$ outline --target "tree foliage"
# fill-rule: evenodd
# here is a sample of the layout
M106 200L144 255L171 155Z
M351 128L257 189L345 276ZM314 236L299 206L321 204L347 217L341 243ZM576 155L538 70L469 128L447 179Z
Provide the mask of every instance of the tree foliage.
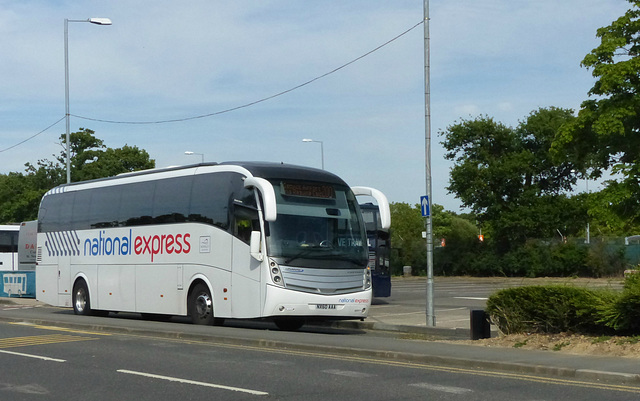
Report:
M104 141L95 136L95 132L89 129L81 128L79 132L72 133L70 138L71 160L71 178L72 182L82 181L112 176L123 173L155 167L155 161L151 159L146 151L133 146L125 145L121 148L108 148L104 145ZM60 165L66 165L66 151L63 150L57 158ZM64 142L64 135L59 139Z
M426 270L426 241L421 234L425 231L426 220L421 214L421 209L419 203L412 206L406 203L391 203L391 247L400 251L392 259L392 269L397 273L401 272L402 266L412 266L415 274L424 274ZM442 205L431 204L433 239L435 247L440 247L443 238L447 249L451 250L452 255L477 241L477 229L473 223L453 212L445 210Z
M52 162L46 159L39 160L36 165L25 163L26 168L24 172L14 172L4 175L0 175L0 222L4 223L25 221L37 218L39 204L43 195L50 189L66 182L66 153L64 149ZM136 147L126 145L121 148L107 148L102 140L96 137L94 130L82 129L70 134L71 163L71 176L72 182L107 177L122 173L155 167L155 161L150 158L147 152ZM63 134L60 139L63 144L66 137Z
M553 161L550 152L551 144L560 126L573 118L572 110L553 108L535 110L515 129L495 121L489 117L480 117L473 120L464 120L448 127L445 131L440 133L444 138L443 145L447 151L445 157L455 163L451 171L449 190L476 214L479 222L493 233L501 251L506 252L514 245L523 244L527 238L553 235L554 231L567 221L569 211L567 198L563 193L571 188L577 179L570 161Z
M582 59L582 66L591 70L596 82L589 92L591 98L582 103L577 118L562 127L553 145L554 155L558 158L570 158L578 169L591 178L599 178L606 169L623 176L622 180L611 180L602 194L608 204L615 205L616 213L632 224L640 222L640 131L640 49L640 1L629 0L631 7L625 14L607 26L596 30L601 43Z

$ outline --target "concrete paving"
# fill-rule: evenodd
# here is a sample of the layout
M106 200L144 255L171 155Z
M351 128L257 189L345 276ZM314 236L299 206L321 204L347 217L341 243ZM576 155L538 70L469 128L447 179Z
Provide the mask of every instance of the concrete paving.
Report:
M243 327L243 323L228 322L223 328L213 327L190 326L186 333L175 326L154 322L139 324L139 328L132 328L130 322L125 319L110 319L87 317L78 319L70 313L48 313L29 320L27 313L21 314L19 308L38 308L44 305L32 299L0 298L0 321L31 321L40 324L61 325L65 327L89 327L94 330L147 334L177 338L206 338L221 342L318 351L335 353L340 352L365 356L474 369L502 370L519 374L534 374L590 381L604 381L617 384L640 386L640 360L632 358L574 355L549 351L536 351L511 348L496 348L472 345L455 341L470 338L470 328L460 323L461 316L450 320L444 319L435 327L426 327L425 307L420 304L403 306L403 313L388 313L393 309L388 301L375 301L369 316L365 321L340 321L303 328L302 332L286 336L276 330L237 330ZM333 334L341 334L340 330L373 333L375 335L322 335L322 330L339 330ZM468 315L469 311L456 308L458 316Z

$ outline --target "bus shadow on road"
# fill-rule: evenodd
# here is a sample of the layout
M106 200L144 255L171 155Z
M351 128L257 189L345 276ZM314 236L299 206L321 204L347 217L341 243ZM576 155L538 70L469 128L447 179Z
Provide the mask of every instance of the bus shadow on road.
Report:
M372 301L372 305L389 305L390 303L386 300L378 298L373 298Z
M203 327L203 326L193 324L188 316L155 315L125 312L110 312L104 316L77 316L78 322L73 323L82 322L93 326L100 325L109 325L109 321L114 322L123 322L127 321L136 322L140 322L138 328L143 329L154 328L160 331L166 331L172 327L176 328ZM348 322L353 322L353 327L345 327L344 322L340 327L336 326L338 321L332 320L314 320L312 319L295 332L337 335L360 335L367 332L357 327L357 321L345 321ZM262 330L287 332L278 328L274 322L268 319L227 319L222 326L210 326L218 330L226 328L236 329ZM73 311L68 309L55 311L54 314L70 316L74 315ZM148 327L149 323L152 327Z

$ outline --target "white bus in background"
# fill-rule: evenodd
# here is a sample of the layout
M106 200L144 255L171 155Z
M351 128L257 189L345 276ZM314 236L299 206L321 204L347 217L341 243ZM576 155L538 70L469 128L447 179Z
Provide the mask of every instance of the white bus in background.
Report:
M51 190L42 198L38 218L36 283L37 299L52 305L73 307L75 314L104 314L110 311L123 311L154 315L188 315L196 324L221 324L225 318L272 318L281 329L298 329L307 319L361 319L367 317L372 297L366 233L356 194L375 198L379 206L383 226L389 228L390 216L387 199L380 191L366 187L350 187L338 177L323 170L273 163L210 163L125 174L112 178L62 185Z
M18 225L0 225L0 270L5 271L9 271L18 270L18 242L20 226Z
M18 270L23 271L34 271L36 264L37 236L37 220L22 222L20 226L18 244Z

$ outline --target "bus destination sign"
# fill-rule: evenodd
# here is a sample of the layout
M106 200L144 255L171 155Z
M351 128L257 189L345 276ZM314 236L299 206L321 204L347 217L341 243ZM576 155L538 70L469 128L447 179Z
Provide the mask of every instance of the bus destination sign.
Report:
M332 185L315 184L301 183L283 182L282 185L284 195L315 198L335 199L335 191Z

